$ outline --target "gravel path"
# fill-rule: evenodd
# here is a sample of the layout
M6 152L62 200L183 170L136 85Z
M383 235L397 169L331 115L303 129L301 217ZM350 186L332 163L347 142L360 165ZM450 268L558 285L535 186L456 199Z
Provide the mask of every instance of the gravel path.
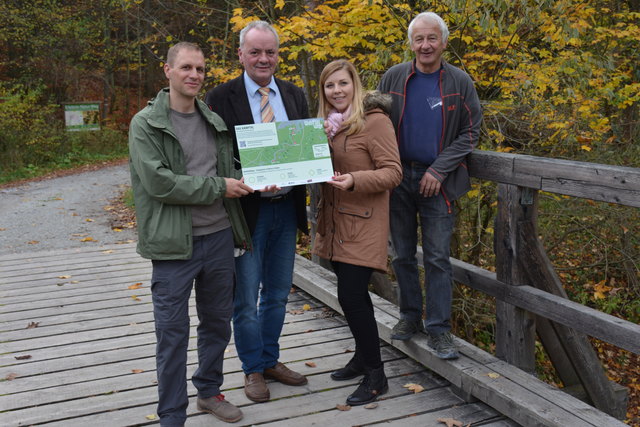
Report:
M101 245L135 241L136 237L135 228L124 228L119 232L112 229L114 215L109 210L112 202L130 183L128 164L124 162L115 165L76 174L21 184L17 186L0 189L0 255L6 254Z

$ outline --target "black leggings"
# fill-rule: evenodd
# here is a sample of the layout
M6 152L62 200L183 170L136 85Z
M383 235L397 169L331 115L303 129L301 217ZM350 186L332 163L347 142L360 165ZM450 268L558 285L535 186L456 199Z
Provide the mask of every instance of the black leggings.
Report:
M356 359L367 368L374 369L382 366L379 339L372 302L368 292L368 285L373 269L368 267L333 261L331 263L338 280L338 300L343 310L350 329L356 343Z

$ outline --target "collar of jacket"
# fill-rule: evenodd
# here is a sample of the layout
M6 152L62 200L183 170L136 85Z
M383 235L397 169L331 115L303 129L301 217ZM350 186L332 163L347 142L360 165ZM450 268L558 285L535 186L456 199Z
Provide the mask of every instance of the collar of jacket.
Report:
M156 97L149 101L148 105L150 109L148 117L148 123L152 126L161 129L171 129L171 124L169 117L169 88L167 87L159 91ZM210 124L214 126L217 132L227 131L228 129L225 123L217 114L213 113L207 105L198 99L195 100L197 107L203 116Z

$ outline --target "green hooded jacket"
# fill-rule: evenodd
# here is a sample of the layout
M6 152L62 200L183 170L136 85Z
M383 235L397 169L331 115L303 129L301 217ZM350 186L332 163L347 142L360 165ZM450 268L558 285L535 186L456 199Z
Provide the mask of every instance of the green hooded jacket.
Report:
M250 249L251 244L250 235L238 198L224 198L226 191L225 177L240 179L242 172L233 167L233 144L227 128L222 119L208 108L202 101L196 100L197 108L213 128L217 149L217 177L187 176L183 150L173 130L169 117L169 89L165 88L132 118L129 131L129 163L137 217L138 239L137 251L142 257L157 260L179 260L190 259L192 255L192 223L190 205L209 205L221 197L232 226L235 246L239 248Z

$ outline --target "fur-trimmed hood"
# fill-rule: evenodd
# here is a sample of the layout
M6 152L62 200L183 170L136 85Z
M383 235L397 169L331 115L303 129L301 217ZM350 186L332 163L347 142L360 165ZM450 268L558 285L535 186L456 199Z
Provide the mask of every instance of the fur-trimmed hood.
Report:
M365 113L377 108L381 109L385 114L390 115L391 111L392 100L391 96L387 94L383 94L379 91L375 90L376 91L370 91L366 93L363 101L363 105Z

